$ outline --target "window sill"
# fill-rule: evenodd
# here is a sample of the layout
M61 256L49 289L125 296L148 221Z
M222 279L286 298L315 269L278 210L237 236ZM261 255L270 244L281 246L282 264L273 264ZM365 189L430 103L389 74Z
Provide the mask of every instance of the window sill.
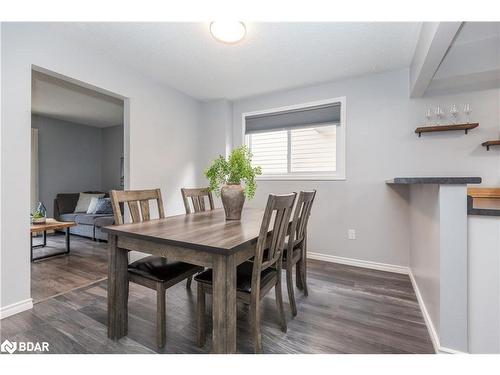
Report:
M257 181L313 181L345 181L346 177L341 176L323 175L268 175L266 176L261 176L255 177Z

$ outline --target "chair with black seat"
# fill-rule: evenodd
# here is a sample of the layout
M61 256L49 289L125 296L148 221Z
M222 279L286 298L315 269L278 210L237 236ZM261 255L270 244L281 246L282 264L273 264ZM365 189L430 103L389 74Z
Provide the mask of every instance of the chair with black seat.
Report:
M128 265L128 280L135 283L157 291L157 344L160 349L165 346L166 326L166 290L169 288L203 270L201 267L183 262L173 261L169 261L165 258L157 256L147 256ZM116 224L123 224L123 216L121 211L120 204L127 203L130 212L130 216L133 223L148 221L150 220L150 200L154 200L157 202L159 218L164 218L165 214L160 189L154 189L152 190L142 190L124 191L112 190L110 193Z
M288 235L288 241L284 247L283 262L282 267L286 272L287 286L289 301L293 316L297 316L297 308L294 293L294 289L292 273L294 265L296 268L296 284L299 289L303 289L304 295L308 296L307 277L306 265L307 257L307 227L313 202L316 194L316 190L310 191L301 191L298 196L297 201Z
M209 188L181 188L181 194L182 196L186 214L196 213L199 212L203 212L207 210L206 199L208 202L208 206L210 210L214 210L214 203L212 194ZM187 281L187 287L190 288L192 281L192 276Z
M296 196L296 193L282 195L271 194L268 199L260 230L253 261L246 261L237 267L236 288L237 300L250 306L250 320L254 349L256 353L262 352L262 348L260 324L260 301L274 286L276 295L276 300L280 325L283 332L287 329L282 297L281 282L282 252ZM203 346L205 342L205 293L212 293L213 276L211 268L195 276L195 280L198 282L197 295L198 293L197 313L198 331L197 342L199 346ZM270 224L273 219L272 232L269 233Z

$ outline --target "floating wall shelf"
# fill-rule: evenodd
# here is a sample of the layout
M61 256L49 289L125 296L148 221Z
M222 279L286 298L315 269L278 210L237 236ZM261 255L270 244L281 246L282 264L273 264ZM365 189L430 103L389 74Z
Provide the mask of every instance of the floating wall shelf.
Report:
M464 130L466 135L468 132L468 130L473 129L479 126L479 123L469 123L467 124L463 124L443 125L429 126L419 127L415 129L415 133L417 133L420 138L421 134L421 133L434 132L448 131L459 130Z
M491 141L487 141L483 143L482 142L482 146L486 147L487 151L489 151L490 146L500 146L500 140L489 140Z

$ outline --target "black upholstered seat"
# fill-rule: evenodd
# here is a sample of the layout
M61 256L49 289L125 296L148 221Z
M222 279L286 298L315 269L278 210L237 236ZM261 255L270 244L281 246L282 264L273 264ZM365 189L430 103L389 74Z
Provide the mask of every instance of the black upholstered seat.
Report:
M283 254L282 258L284 262L286 261L288 249L288 242L285 242L283 249ZM293 252L295 255L298 248L300 250L299 245L301 245L301 241L295 241ZM268 258L268 249L265 249L263 253L263 258L266 259ZM252 260L254 259L253 257Z
M178 261L169 261L163 257L149 256L131 263L128 267L129 272L145 277L151 280L165 282L173 279L187 272L192 271L201 270L202 268L198 266Z
M253 262L247 261L238 266L237 271L237 290L242 292L251 293L252 272L253 268ZM213 278L212 269L209 269L195 276L194 279L198 282L206 284L212 284ZM261 272L261 285L265 284L273 275L276 275L277 271L275 268L269 267Z

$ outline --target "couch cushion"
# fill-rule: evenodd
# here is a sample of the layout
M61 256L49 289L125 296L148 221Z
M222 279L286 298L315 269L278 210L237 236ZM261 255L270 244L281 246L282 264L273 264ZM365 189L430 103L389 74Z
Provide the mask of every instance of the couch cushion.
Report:
M112 205L111 198L99 198L96 205L95 213L98 214L113 214L113 209Z
M77 202L79 198L79 193L60 193L62 194L57 194L56 199L59 212L61 214L73 213L75 209Z
M95 218L94 223L95 226L98 227L102 227L109 226L114 224L114 216L112 215L100 215L100 216Z
M59 219L61 221L75 221L75 219L78 214L72 213L71 213L60 214Z
M97 213L96 210L97 204L100 198L96 197L92 197L90 201L89 207L88 208L86 212L88 214L93 214Z
M93 197L101 198L104 197L104 193L95 194L89 193L81 193L80 192L78 201L74 212L77 213L86 213L89 207L91 200L92 196Z
M95 220L104 216L109 216L109 215L89 214L83 213L79 213L81 214L76 214L75 222L78 224L89 225L95 225Z

